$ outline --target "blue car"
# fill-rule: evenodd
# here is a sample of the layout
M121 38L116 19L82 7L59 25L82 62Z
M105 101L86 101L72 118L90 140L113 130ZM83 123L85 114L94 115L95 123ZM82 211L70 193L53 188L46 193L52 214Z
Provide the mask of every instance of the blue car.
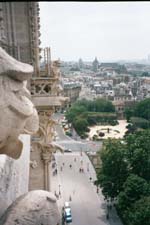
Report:
M73 222L72 221L71 209L69 208L65 208L64 211L63 216L64 222L69 223Z

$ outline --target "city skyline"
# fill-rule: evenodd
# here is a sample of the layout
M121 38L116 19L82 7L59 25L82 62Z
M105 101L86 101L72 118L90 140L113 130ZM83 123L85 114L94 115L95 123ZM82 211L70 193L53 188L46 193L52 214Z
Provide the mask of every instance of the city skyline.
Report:
M92 61L96 56L99 61L108 61L129 60L144 59L148 57L150 51L149 46L150 26L148 22L150 19L150 2L77 2L40 2L41 36L41 40L42 42L41 47L51 47L52 58L55 59L59 58L64 61L77 61L80 57L85 61Z

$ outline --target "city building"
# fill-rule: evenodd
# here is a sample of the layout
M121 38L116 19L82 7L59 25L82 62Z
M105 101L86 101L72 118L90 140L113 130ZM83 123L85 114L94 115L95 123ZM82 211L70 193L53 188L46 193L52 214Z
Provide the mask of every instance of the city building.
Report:
M92 70L95 72L99 71L98 70L99 63L97 59L97 58L96 56L92 64Z
M82 59L80 58L78 62L79 69L83 69L84 67L84 63Z
M63 93L64 97L68 97L69 98L69 102L66 104L70 105L76 101L79 97L80 92L82 87L80 83L78 82L67 82L65 83L64 81L63 89Z

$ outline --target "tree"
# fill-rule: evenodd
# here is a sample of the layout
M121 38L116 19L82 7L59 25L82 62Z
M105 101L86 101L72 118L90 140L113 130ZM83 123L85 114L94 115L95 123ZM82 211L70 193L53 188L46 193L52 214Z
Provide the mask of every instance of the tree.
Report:
M122 140L109 139L104 142L103 148L100 154L102 162L101 168L97 171L97 179L96 184L102 186L102 191L106 198L112 198L116 197L118 201L117 206L118 211L120 214L126 225L141 225L145 224L149 225L149 223L144 223L144 218L149 218L149 214L147 210L141 204L145 202L140 199L146 199L145 207L149 207L148 199L150 195L150 139L150 130L144 130L133 133L127 136ZM134 213L139 205L139 210L134 217ZM141 220L139 219L140 222L138 222L139 215L141 215ZM133 224L131 218L133 218ZM129 212L130 214L130 220L129 217Z
M128 136L127 135L135 133L136 130L137 132L137 127L133 124L129 123L126 127L128 129L125 133L124 137Z
M150 120L150 98L147 98L141 101L135 106L134 115L137 117L141 117L145 119Z
M129 212L128 210L128 215L127 219L128 225L149 225L150 223L150 196L145 196L147 197L142 197L140 200L136 201L132 208L130 208Z
M127 144L127 156L130 169L130 173L132 173L136 174L141 177L147 180L148 182L150 179L150 130L146 130L142 131L139 131L134 134L131 135L131 134L127 136L125 140Z
M80 135L84 134L87 130L88 132L87 127L88 129L88 124L87 120L79 117L80 118L76 118L73 122L73 125L75 129L78 133Z
M74 121L72 120L75 120L77 116L86 111L86 108L84 106L78 105L80 106L76 105L73 105L66 113L65 115L67 120L69 121L67 122L71 122L70 123Z
M125 149L125 145L120 142L122 141L114 139L113 139L109 139L104 143L103 148L100 154L102 162L102 166L97 175L97 183L102 187L102 191L105 196L105 197L109 197L113 198L117 196L122 189L123 188L123 184L125 181L128 175L128 165L126 160Z
M139 117L132 117L131 116L130 121L136 128L140 128L147 129L149 126L149 121L143 118Z
M149 192L149 188L148 184L145 179L142 178L134 174L130 174L126 181L125 182L123 186L123 191L119 193L118 198L118 207L121 211L124 217L126 217L126 210L127 210L138 200L143 196L147 195Z
M93 103L95 104L95 111L98 112L115 112L115 108L111 101L106 100L101 98L96 99Z
M126 118L129 123L130 117L132 117L134 114L134 108L133 107L131 108L126 108L124 112Z
M147 98L139 102L135 105L130 108L126 108L124 113L125 113L126 118L128 122L132 122L131 119L135 121L132 121L137 124L134 124L138 127L140 127L145 128L143 129L149 128L150 118L150 98Z
M143 77L147 77L150 76L150 74L149 73L145 71L146 72L143 72L141 76Z

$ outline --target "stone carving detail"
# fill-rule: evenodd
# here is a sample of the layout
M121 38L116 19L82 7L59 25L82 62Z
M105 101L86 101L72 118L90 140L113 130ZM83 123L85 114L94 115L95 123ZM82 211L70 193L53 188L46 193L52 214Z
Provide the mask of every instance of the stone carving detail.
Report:
M60 66L60 61L58 60L56 60L52 62L51 69L51 76L57 81L53 82L52 86L51 91L53 95L58 96L62 93L63 89L61 85L61 73L59 68ZM59 79L59 83L58 81Z
M41 95L39 96L44 95L48 96L46 95L51 95L51 87L52 83L51 85L52 82L50 78L46 79L41 78L34 80L34 77L31 81L31 94L34 95Z
M36 142L40 145L40 146L42 150L42 156L43 154L45 155L41 157L44 159L45 158L44 156L48 154L51 159L51 154L57 150L63 151L63 148L57 144L55 143L53 143L54 135L54 125L57 123L50 117L53 113L53 111L52 109L44 112L40 111L39 113L40 117L40 125L38 133L40 138L40 140Z
M50 189L50 185L49 176L50 178L49 169L49 163L51 162L52 154L56 152L58 150L62 152L63 150L63 148L59 145L53 142L54 134L54 126L56 123L51 117L52 113L53 115L54 110L52 107L51 109L43 110L39 110L39 114L40 122L39 131L38 131L33 139L32 143L33 149L37 144L38 149L40 149L41 154L41 158L43 162L44 168L44 189L49 191Z
M60 225L60 216L57 204L56 205L56 200L55 196L51 193L46 191L40 190L34 190L36 191L31 191L24 195L18 198L6 211L0 220L0 225L14 225L18 224L23 225Z
M31 161L30 162L30 166L34 169L38 167L37 161L35 160Z
M36 143L40 146L41 152L41 159L43 160L44 166L44 188L49 191L50 187L50 183L49 178L50 177L49 170L49 164L51 160L52 156L52 154L56 152L58 150L62 152L63 150L63 148L57 144L52 142L54 137L54 126L56 123L51 117L50 119L50 115L53 111L54 110L50 110L50 112L43 112L44 113L43 117L41 114L40 119L40 126L39 130L40 140ZM40 113L42 114L42 112Z
M34 96L56 96L60 95L61 92L62 94L63 89L61 85L61 75L59 67L60 67L60 63L59 60L55 60L57 61L53 61L51 67L51 75L47 77L39 77L35 79L34 76L31 80L31 94Z
M19 135L24 133L31 134L37 131L39 127L39 120L37 112L33 104L30 100L30 94L26 87L26 82L31 76L33 72L33 66L20 62L13 58L9 55L0 47L0 154L5 154L15 159L20 157L23 145L22 143L18 138Z
M51 76L59 80L60 76L61 78L60 68L59 70L60 64L61 64L59 60L56 60L52 62L51 69Z
M54 125L57 123L52 119L50 118L51 114L52 116L53 110L50 111L49 109L48 112L45 111L43 116L40 116L40 121L39 134L41 138L41 139L40 143L42 144L46 143L44 144L48 144L53 140L54 132Z

